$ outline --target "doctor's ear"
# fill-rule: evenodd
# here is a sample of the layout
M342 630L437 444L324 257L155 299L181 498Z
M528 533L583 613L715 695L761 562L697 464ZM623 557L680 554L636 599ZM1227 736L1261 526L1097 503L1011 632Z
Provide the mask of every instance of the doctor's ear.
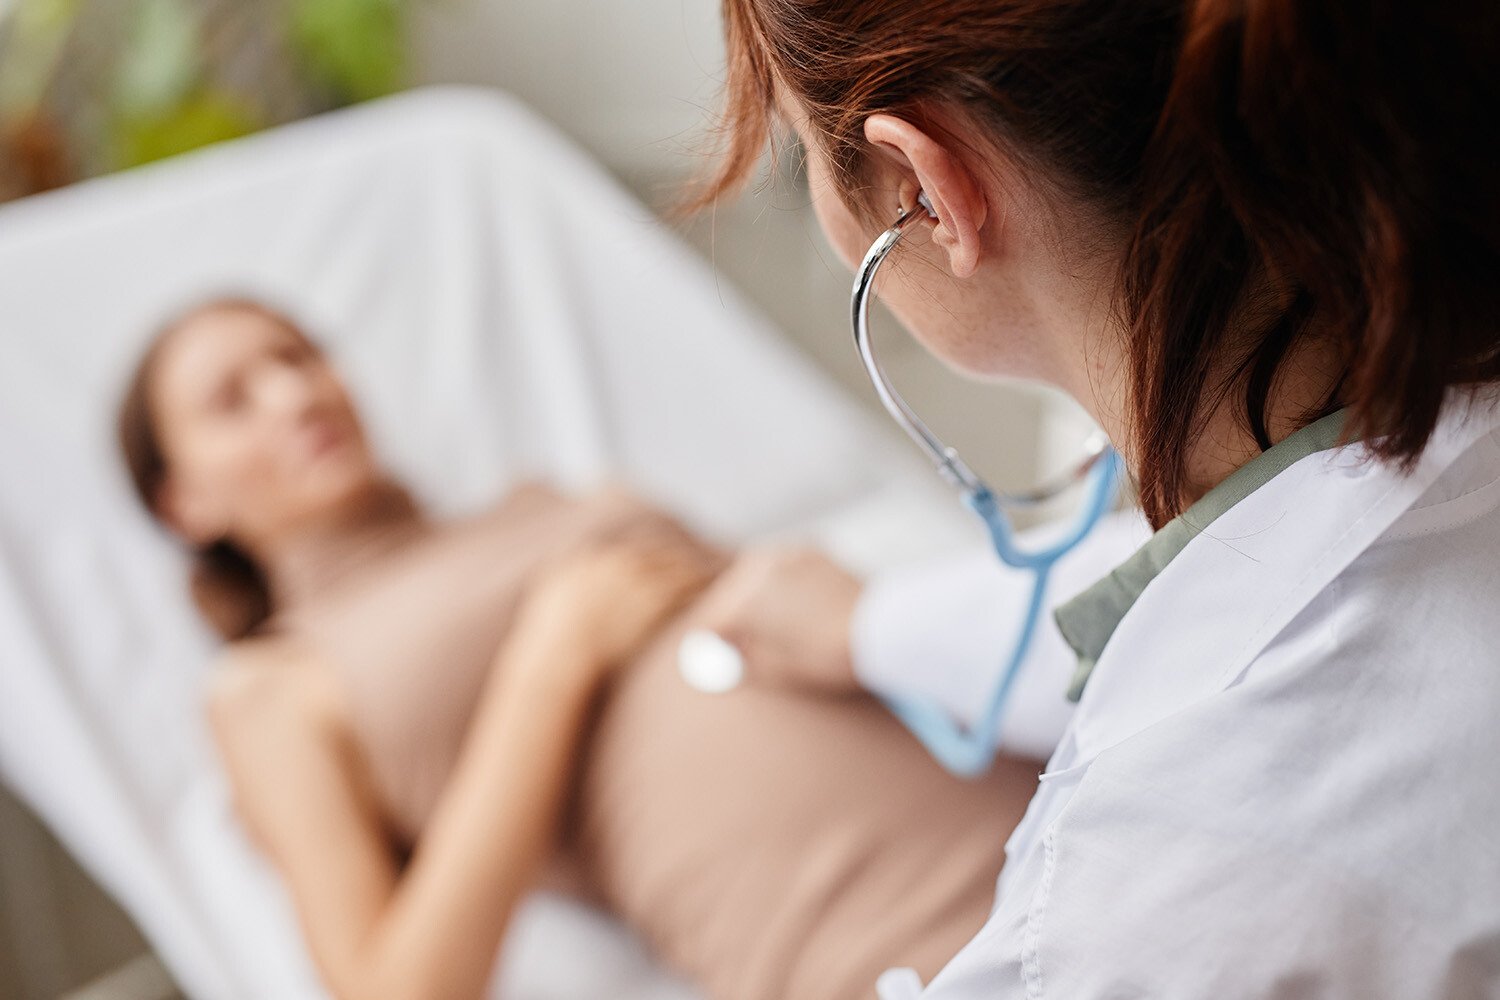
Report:
M968 278L977 268L983 251L981 233L988 218L989 206L983 185L964 160L948 145L906 120L887 114L874 114L865 120L864 137L883 156L912 177L912 181L902 186L903 204L909 204L919 188L926 195L937 218L932 240L947 254L950 271L958 278Z

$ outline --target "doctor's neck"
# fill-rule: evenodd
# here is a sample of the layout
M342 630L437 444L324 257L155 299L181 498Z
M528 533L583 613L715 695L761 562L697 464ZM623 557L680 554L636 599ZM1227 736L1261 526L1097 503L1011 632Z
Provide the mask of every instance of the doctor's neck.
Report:
M1267 399L1266 428L1269 444L1276 444L1297 430L1343 405L1338 393L1340 378L1329 373L1337 370L1337 352L1328 344L1311 340L1294 346L1279 376L1278 385ZM1206 413L1201 432L1185 457L1186 476L1182 495L1184 505L1193 503L1243 465L1267 449L1247 425L1235 394L1231 393L1220 398Z
M1178 507L1185 510L1240 467L1307 424L1344 405L1342 354L1329 338L1313 332L1289 345L1272 385L1265 389L1264 434L1257 434L1245 414L1245 374L1226 361L1203 379L1195 430L1182 451L1183 476ZM1139 409L1130 405L1131 384L1126 334L1106 312L1082 304L1103 302L1104 289L1090 288L1086 281L1073 286L1079 305L1067 313L1078 335L1070 350L1070 363L1061 363L1052 380L1081 405L1121 452L1133 474L1138 469L1140 430L1133 422ZM1246 317L1238 323L1247 328L1242 342L1256 343L1261 333L1255 327L1265 321Z
M1159 504L1156 526L1190 506L1230 474L1279 441L1346 402L1342 395L1349 363L1325 321L1296 303L1299 331L1278 355L1272 378L1259 377L1254 363L1294 306L1257 275L1249 277L1217 333L1218 349L1208 353L1146 345L1122 318L1118 279L1124 268L1126 236L1075 206L1055 228L1066 237L1021 221L1046 218L1060 209L993 184L985 189L986 216L1001 225L974 227L977 246L975 269L961 279L948 270L946 252L929 233L913 234L904 271L916 292L886 298L906 325L954 366L978 378L1023 378L1058 388L1079 404L1110 439L1139 483L1160 474L1160 456L1149 455L1142 443L1161 440L1152 433L1162 424L1185 423L1193 428L1168 450L1181 471L1173 504ZM1163 391L1158 371L1202 366L1200 374L1177 392ZM1258 429L1246 412L1254 400L1263 425Z

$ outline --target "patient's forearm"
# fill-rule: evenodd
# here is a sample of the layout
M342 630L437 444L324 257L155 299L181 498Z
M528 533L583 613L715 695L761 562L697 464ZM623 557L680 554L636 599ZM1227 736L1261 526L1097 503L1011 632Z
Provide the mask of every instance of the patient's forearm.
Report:
M533 584L497 660L453 775L422 837L412 863L365 948L379 977L365 982L384 996L460 998L479 996L514 905L533 882L555 839L556 827L593 694L606 674L631 658L666 618L701 591L721 566L722 555L670 520L640 523L597 547L563 559Z
M480 997L513 909L531 887L551 848L597 676L581 649L521 630L504 646L476 713L459 760L405 874L366 940L355 981L364 997Z

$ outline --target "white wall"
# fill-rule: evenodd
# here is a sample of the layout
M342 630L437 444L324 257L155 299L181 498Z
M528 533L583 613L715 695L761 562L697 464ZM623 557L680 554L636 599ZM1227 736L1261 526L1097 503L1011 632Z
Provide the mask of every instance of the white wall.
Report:
M679 143L699 137L722 71L723 51L718 3L713 0L435 0L421 9L417 39L420 73L427 79L489 83L511 90L559 123L620 173L656 177L681 174L693 164Z

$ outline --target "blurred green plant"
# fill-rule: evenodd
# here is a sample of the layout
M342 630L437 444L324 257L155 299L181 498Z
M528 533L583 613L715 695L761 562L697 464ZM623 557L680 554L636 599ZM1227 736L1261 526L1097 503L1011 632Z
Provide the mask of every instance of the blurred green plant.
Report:
M80 8L80 0L24 0L16 5L10 16L7 41L0 60L0 109L7 118L19 117L42 100L49 80L56 74L62 52Z
M0 27L0 155L12 175L0 195L23 193L87 174L145 163L320 110L389 93L404 85L407 71L406 33L410 9L421 0L137 0L126 4L105 0L16 0ZM25 162L42 154L47 162Z
M139 0L133 25L116 64L112 91L111 164L120 167L137 165L255 131L267 122L252 102L206 79L206 57L201 47L203 11L188 0Z
M389 93L398 87L405 71L404 28L404 0L295 0L291 3L293 36L303 62L322 82L350 100L363 100Z

